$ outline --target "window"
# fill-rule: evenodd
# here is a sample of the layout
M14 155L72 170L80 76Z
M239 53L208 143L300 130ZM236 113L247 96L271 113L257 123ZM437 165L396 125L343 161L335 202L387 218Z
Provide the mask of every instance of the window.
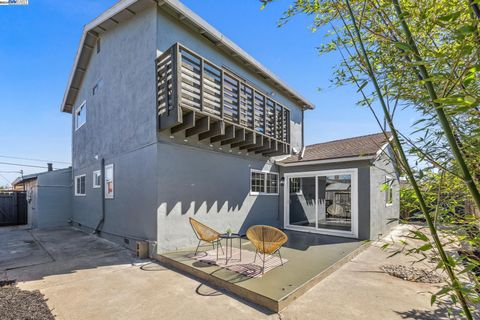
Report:
M113 164L111 164L105 166L105 198L108 199L113 199L114 197L114 169Z
M75 129L77 130L86 123L86 101L85 101L76 109L75 116Z
M289 183L289 189L291 194L297 194L301 193L301 179L299 178L290 178Z
M101 171L99 170L93 172L93 188L100 188L101 186Z
M266 193L273 194L277 194L278 192L278 175L273 173L266 173Z
M387 176L386 175L385 180L384 186L383 188L385 192L385 202L386 206L391 206L393 203L393 188L392 186L393 180L391 177Z
M250 191L252 195L263 194L278 194L278 173L274 173L264 172L253 170L251 172L251 187Z
M85 175L75 176L75 196L84 196L86 195L85 188Z

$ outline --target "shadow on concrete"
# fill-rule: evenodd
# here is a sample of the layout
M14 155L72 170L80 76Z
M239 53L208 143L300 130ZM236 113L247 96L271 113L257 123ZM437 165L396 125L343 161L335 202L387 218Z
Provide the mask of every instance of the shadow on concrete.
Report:
M414 309L407 311L402 312L396 311L394 312L397 314L403 319L428 320L439 320L460 319L464 317L460 317L460 310L442 305L443 306L439 306L434 310L420 310Z
M0 273L9 280L26 281L39 280L47 276L73 273L79 270L96 268L115 265L132 265L142 261L135 258L130 250L93 235L85 233L70 227L36 230L16 230L6 231L0 230Z

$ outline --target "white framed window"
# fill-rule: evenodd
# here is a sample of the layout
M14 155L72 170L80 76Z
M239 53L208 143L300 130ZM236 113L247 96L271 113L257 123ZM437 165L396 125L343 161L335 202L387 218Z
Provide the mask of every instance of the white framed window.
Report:
M270 172L265 172L257 170L251 170L250 179L250 195L258 195L262 194L271 195L278 195L278 186L279 182L278 173Z
M86 101L82 101L84 102L76 109L75 114L75 130L77 130L81 127L86 123L86 111L87 113Z
M301 192L301 183L302 179L298 178L290 178L289 185L289 190L290 194L300 194Z
M84 196L86 195L85 182L86 175L85 174L83 175L75 176L75 196Z
M100 188L101 186L101 170L98 170L93 172L93 188Z
M105 198L108 199L113 199L114 197L114 164L110 164L105 166L105 180L104 178L105 186Z
M393 182L393 178L389 176L385 176L384 190L385 192L385 204L386 206L390 206L393 205L393 188L392 186Z

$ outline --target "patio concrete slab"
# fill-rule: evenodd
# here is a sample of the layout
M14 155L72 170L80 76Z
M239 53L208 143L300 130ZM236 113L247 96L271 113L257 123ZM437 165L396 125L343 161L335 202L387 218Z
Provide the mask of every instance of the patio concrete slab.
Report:
M75 230L66 228L47 231L34 231L34 235L40 243L53 252L54 262L9 270L2 277L23 280L18 284L22 289L39 290L45 295L48 305L59 319L196 319L200 320L207 319L318 319L327 320L348 319L391 320L410 319L449 319L445 309L435 305L430 307L430 292L438 291L438 285L414 283L391 277L379 271L379 266L383 264L409 264L413 259L400 254L387 260L388 253L380 249L381 243L374 243L352 260L324 279L278 314L272 314L267 310L248 303L222 290L213 288L194 278L167 268L157 263L136 260L129 251L91 235L82 234ZM9 236L0 237L0 248ZM79 247L78 253L72 243ZM91 251L90 259L85 253Z
M364 242L352 239L292 231L285 231L290 239L281 250L282 256L286 258L288 262L266 273L260 278L252 278L218 266L204 263L192 258L196 248L175 251L158 255L158 260L171 266L207 281L213 285L224 288L244 299L254 302L275 312L280 311L314 285L354 257L366 245ZM243 241L242 250L255 251L254 247L247 241ZM244 261L245 265L253 264L253 257L251 261ZM211 246L205 249L210 250Z

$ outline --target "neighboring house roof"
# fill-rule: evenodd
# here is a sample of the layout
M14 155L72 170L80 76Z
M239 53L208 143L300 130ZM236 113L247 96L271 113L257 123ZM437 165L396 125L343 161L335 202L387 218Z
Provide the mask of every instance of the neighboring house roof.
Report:
M370 159L376 156L379 151L386 145L387 141L384 133L378 133L369 135L361 136L345 139L332 141L306 146L304 151L298 155L293 155L279 162L280 165L285 164L304 163L320 161L336 160L340 159L349 160L363 160ZM386 134L390 137L390 133Z
M26 175L22 177L18 177L12 182L12 186L14 187L19 184L22 183L27 182L27 181L36 179L40 173L36 173L34 174Z
M27 182L31 180L34 180L38 178L38 176L49 173L53 172L57 172L62 171L71 170L71 167L67 167L69 168L57 169L57 170L41 172L27 175L25 175L22 177L18 177L12 182L12 186L14 187L19 184L22 183Z
M114 27L118 24L127 20L152 3L152 1L146 0L121 0L90 23L85 25L73 67L70 76L61 107L61 111L66 112L71 112L85 72L93 50L98 35ZM158 5L163 9L171 13L178 19L192 28L197 31L199 35L214 43L218 47L242 62L246 67L252 70L257 74L265 79L278 89L284 92L290 98L302 105L308 109L313 109L314 105L281 80L256 60L200 17L180 2L176 0L159 0Z

